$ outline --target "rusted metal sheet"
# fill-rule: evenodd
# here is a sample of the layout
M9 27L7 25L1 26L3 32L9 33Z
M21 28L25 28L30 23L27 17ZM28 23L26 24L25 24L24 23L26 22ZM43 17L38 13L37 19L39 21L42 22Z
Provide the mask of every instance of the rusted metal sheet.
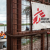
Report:
M31 38L31 48L29 49L33 50L33 36L29 37Z

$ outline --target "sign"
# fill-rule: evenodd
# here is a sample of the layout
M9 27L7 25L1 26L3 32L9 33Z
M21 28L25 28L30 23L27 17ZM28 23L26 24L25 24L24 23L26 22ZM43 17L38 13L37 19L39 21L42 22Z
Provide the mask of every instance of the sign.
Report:
M49 30L47 33L48 34L50 34Z
M50 28L50 5L40 4L42 3L31 2L32 4L32 12L33 24L33 29L37 30L40 29Z

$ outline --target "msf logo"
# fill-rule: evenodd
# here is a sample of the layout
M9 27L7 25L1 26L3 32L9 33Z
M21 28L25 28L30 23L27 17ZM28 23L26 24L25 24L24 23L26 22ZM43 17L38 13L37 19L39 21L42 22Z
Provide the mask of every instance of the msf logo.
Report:
M41 21L40 17L46 17L45 16L45 15L43 11L41 9L40 12L38 7L37 10L38 11L35 15L34 13L35 18L33 20L33 24L37 23L35 24L37 24ZM41 16L39 17L38 18L38 14Z

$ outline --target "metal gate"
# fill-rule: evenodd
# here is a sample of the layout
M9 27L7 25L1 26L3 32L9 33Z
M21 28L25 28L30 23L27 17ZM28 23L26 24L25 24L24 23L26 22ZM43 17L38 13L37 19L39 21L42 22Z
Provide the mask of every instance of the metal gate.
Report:
M41 29L41 30L32 30L32 8L31 8L31 1L33 2L39 2L43 4L50 4L49 2L50 2L49 0L46 0L46 1L45 0L7 0L7 50L48 50L49 45L48 45L48 40L49 38L48 37L47 31L50 31L50 29L46 29L44 30L44 29ZM22 23L25 20L25 24ZM29 25L29 29L28 29L28 25ZM25 16L23 14L25 14ZM25 27L23 25L25 25ZM22 30L23 28L24 30ZM24 17L23 16L24 16ZM25 17L25 18L24 17ZM29 22L28 21L29 21ZM27 23L28 22L28 23Z

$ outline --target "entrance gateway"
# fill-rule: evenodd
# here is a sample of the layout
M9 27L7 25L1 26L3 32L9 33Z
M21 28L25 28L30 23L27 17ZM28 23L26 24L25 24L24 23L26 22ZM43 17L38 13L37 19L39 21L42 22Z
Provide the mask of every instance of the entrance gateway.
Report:
M29 48L27 50L38 50L37 47L35 46L35 49L33 49L34 48L33 43L34 41L33 41L33 38L37 38L33 36L37 36L38 35L38 38L40 35L41 41L40 41L41 43L40 43L40 50L45 50L45 47L46 47L46 50L50 49L48 48L49 46L48 46L48 34L47 34L47 31L50 31L50 28L49 29L47 28L46 29L40 29L40 30L32 30L32 28L33 26L32 26L32 11L33 9L32 9L33 8L31 2L34 2L35 3L35 2L39 2L37 3L38 4L38 3L46 4L49 5L50 3L49 3L50 1L47 0L45 1L45 0L34 0L34 1L33 0L25 0L28 1L30 3L29 9L30 9L30 17L29 17L30 18L30 24L29 24L30 25L30 30L29 31L21 31L21 25L23 25L21 24L21 12L22 12L22 8L21 7L22 7L22 3L21 4L22 0L7 0L7 50L24 50L21 48L22 47L21 40L22 37L26 37L27 38L28 36L31 36L29 37L30 38L30 45L29 45ZM40 18L39 18L39 21L37 22L34 21L34 24L33 25L36 23L37 24L39 23L40 20ZM40 11L41 9L37 8L37 11ZM45 46L45 40L46 40L47 43L46 44L46 46ZM43 14L44 16L42 16L43 17L45 16L45 13ZM40 34L39 36L38 34ZM47 34L47 36L45 36ZM45 39L45 37L47 38ZM26 6L26 5L23 5ZM37 17L37 16L34 16ZM28 14L27 14L28 15ZM25 47L24 48L25 48ZM26 50L26 49L25 49Z

